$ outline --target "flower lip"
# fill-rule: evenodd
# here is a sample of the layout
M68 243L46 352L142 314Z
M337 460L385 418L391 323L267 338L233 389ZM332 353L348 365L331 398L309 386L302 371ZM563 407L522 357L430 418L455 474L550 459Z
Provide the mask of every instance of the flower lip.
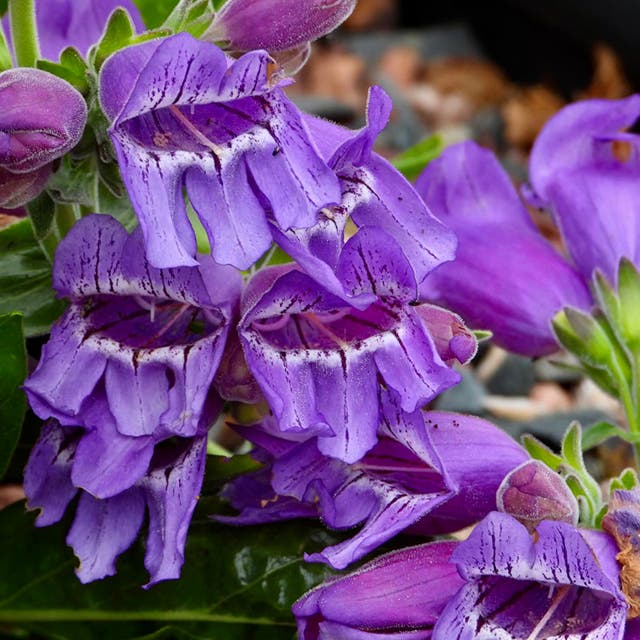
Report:
M224 323L223 315L216 309L208 309L173 300L160 300L145 296L103 296L97 295L85 301L74 310L86 320L87 328L86 337L108 338L120 344L136 349L149 350L175 346L186 346L197 342L218 331Z
M374 337L382 331L391 331L399 319L390 309L379 303L375 303L364 311L346 307L321 311L309 311L269 317L252 321L252 328L258 330L265 341L275 348L292 350L323 350L351 346L357 349L365 348L367 339Z

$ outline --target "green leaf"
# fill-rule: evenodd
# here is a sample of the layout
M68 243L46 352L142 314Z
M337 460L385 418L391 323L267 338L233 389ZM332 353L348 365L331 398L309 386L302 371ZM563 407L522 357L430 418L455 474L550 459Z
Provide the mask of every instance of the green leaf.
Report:
M0 479L4 475L19 439L26 410L26 397L21 388L27 374L27 365L21 314L15 313L0 316Z
M597 446L608 439L613 437L617 437L631 443L640 443L640 433L632 433L622 428L607 422L600 422L595 424L583 432L582 437L582 450L585 451Z
M64 540L70 521L46 528L34 528L32 514L23 514L23 504L16 504L0 512L0 538L9 553L0 554L0 624L47 632L59 638L96 638L89 633L102 623L113 624L111 636L106 632L99 637L126 638L151 634L151 638L167 637L166 625L189 629L198 637L194 625L200 625L204 637L241 638L239 630L267 628L273 638L293 638L294 628L290 607L302 594L329 576L331 572L325 565L305 563L301 555L337 541L319 524L295 522L240 528L216 524L203 515L193 522L189 534L181 580L161 583L146 591L139 587L147 581L143 565L143 545L139 542L119 560L117 576L83 586L73 574L74 559ZM117 625L128 623L126 630Z
M543 443L533 436L529 434L524 434L521 439L522 444L531 457L542 462L555 471L557 471L563 463L563 458L555 453Z
M621 310L620 327L624 338L632 350L636 350L640 349L640 328L637 321L640 313L640 276L634 264L625 258L620 261L618 276L618 286Z
M489 330L474 330L472 332L477 342L481 343L482 342L490 340L493 336L493 332Z
M52 324L63 311L65 303L55 299L55 293L52 288L51 273L51 265L36 241L30 220L24 219L0 230L0 315L18 311L24 315L24 332L27 337L49 333Z
M635 469L627 468L618 476L611 479L609 486L609 494L615 490L631 490L637 487L640 482Z
M398 155L392 160L392 164L409 180L414 180L419 175L429 162L437 157L443 151L443 142L440 136L434 135L424 139Z

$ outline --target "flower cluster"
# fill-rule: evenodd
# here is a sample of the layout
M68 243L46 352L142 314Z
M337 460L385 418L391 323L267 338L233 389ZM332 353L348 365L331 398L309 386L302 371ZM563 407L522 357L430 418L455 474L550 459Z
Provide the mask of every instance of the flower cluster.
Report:
M52 287L67 303L24 386L32 410L44 423L26 468L24 486L30 508L39 510L37 526L49 526L74 510L67 541L81 562L75 572L83 583L115 574L117 558L145 531L148 586L181 576L188 530L201 490L213 427L240 415L239 405L253 405L253 420L231 425L251 446L260 468L230 480L220 493L236 512L213 517L233 527L308 517L348 534L304 559L344 570L403 532L428 538L476 525L462 541L437 541L392 552L317 587L293 605L301 639L631 640L638 638L640 493L634 473L617 479L609 504L583 463L580 426L569 428L558 456L539 443L524 449L505 432L481 418L429 410L428 403L461 380L459 369L477 353L476 337L466 324L493 331L499 344L524 355L548 354L559 346L550 322L564 306L580 317L584 345L618 359L613 373L587 353L585 370L606 380L610 372L635 432L640 432L640 332L628 327L630 312L640 307L640 274L627 265L639 261L636 249L637 135L623 132L640 113L638 96L614 103L590 102L567 108L548 124L533 149L527 203L553 211L570 257L564 258L538 234L521 200L491 154L470 142L449 148L426 168L414 188L373 146L391 116L391 100L379 86L370 89L365 125L355 132L304 113L286 96L288 62L304 60L310 42L331 30L351 13L355 1L304 1L296 16L287 0L228 0L199 39L176 28L180 11L166 20L175 32L146 35L97 62L91 49L90 126L105 137L98 162L115 159L137 226L134 230L109 213L77 208L78 220L56 248ZM0 156L0 207L19 208L39 194L62 157L80 142L88 115L85 97L60 78L31 68L0 72L4 144ZM68 44L84 53L99 39L115 3L84 0L37 12L44 57L57 58ZM133 4L124 3L133 15L131 30L144 28ZM90 13L93 19L82 34L73 25ZM597 298L607 317L587 315ZM282 17L278 24L265 18L274 11Z

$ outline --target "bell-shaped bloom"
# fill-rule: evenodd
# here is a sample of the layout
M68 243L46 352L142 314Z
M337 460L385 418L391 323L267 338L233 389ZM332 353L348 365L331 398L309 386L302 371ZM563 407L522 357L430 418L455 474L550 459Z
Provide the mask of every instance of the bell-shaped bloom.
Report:
M307 116L305 121L321 153L340 180L342 199L339 205L321 210L317 224L306 229L274 230L274 239L298 264L301 268L333 294L349 299L356 306L370 303L375 283L356 295L346 287L340 272L340 265L344 260L342 253L345 248L345 228L348 221L357 228L355 237L373 229L383 239L375 244L381 260L395 261L394 254L401 253L409 264L414 281L411 285L414 289L412 296L418 298L422 286L429 273L441 264L454 259L456 242L454 234L432 215L410 183L388 162L373 151L374 140L388 122L392 107L390 97L379 87L374 86L370 90L367 107L367 125L355 133L326 121Z
M254 51L234 61L215 46L183 33L120 50L108 59L100 72L100 102L111 123L110 133L129 195L144 235L148 260L158 268L195 265L196 239L185 209L184 189L208 236L215 261L244 269L254 263L272 243L271 224L283 229L307 227L316 223L319 209L341 201L338 179L318 153L296 107L285 96L274 74L274 64L265 51Z
M265 49L271 52L289 50L317 39L336 29L351 13L355 7L357 0L228 0L217 14L205 38L214 41L223 41L232 49L240 51L248 51L256 49Z
M116 558L133 544L148 512L148 528L145 565L150 575L148 586L162 580L178 578L184 559L184 547L191 517L197 502L203 478L206 455L206 425L195 437L173 440L151 447L149 455L143 454L148 438L121 436L116 429L114 420L105 404L98 402L93 407L95 415L100 417L101 432L74 427L63 427L53 419L46 423L29 459L25 472L24 486L29 508L41 510L35 525L47 526L59 521L74 497L79 494L74 520L67 536L67 542L73 549L80 562L76 572L81 582L86 583L116 574ZM109 485L109 490L96 490L97 485L106 486L106 478L100 474L106 474L120 485ZM110 438L104 439L95 435L105 435L108 430Z
M540 134L532 150L530 161L530 182L537 202L550 210L562 234L565 244L574 264L585 280L589 281L597 268L612 282L616 282L620 258L625 257L636 265L640 265L640 185L637 178L640 167L640 135L624 131L632 126L640 115L640 94L617 101L595 100L576 103L565 108L548 123Z
M554 521L544 521L539 524L534 538L523 525L509 515L495 512L489 515L473 530L468 539L458 545L451 556L466 583L450 600L433 629L433 639L452 638L486 640L546 639L617 640L624 637L627 604L619 586L619 568L616 561L617 548L613 540L605 532L580 530L566 523Z
M52 329L50 340L43 348L40 363L24 385L32 407L41 418L55 417L64 425L86 425L92 400L104 396L117 425L117 431L124 436L145 436L162 437L195 435L224 347L229 325L239 297L241 282L239 274L229 267L222 267L204 258L198 268L155 269L145 260L140 233L129 235L117 221L107 216L93 215L79 221L60 244L56 256L53 277L55 290L70 301L69 307Z
M293 605L292 610L296 618L300 640L431 640L433 628L440 614L450 599L464 583L449 559L457 542L435 542L388 553L364 565L353 573L330 579L306 594Z
M276 437L277 428L271 419L260 427L244 428L241 433L258 446L255 456L267 466L254 474L234 480L222 493L241 513L234 517L218 517L221 521L241 525L301 517L319 517L332 529L347 529L362 524L360 529L346 540L307 557L309 561L325 562L336 568L345 568L397 534L414 525L414 533L452 532L479 520L496 507L495 493L505 475L528 457L523 449L501 430L479 418L436 412L406 414L387 396L377 444L360 460L352 464L322 455L313 440L297 443ZM483 456L475 455L479 447L484 450Z
M41 58L57 61L63 49L69 46L75 47L84 58L90 46L98 42L104 31L111 13L118 7L124 8L130 15L138 31L144 31L145 27L139 12L133 0L35 0L37 27ZM9 20L5 17L4 22L5 31L10 39Z
M382 383L396 396L404 411L412 412L460 380L460 375L442 359L451 355L449 345L454 343L453 356L465 362L475 354L475 340L456 317L443 311L433 331L439 336L437 343L431 335L429 323L433 318L429 307L412 306L404 302L413 282L412 270L401 252L381 259L372 229L368 234L358 233L345 249L338 269L347 287L356 294L371 290L380 299L363 310L352 307L297 269L289 267L264 270L249 284L244 296L239 333L249 367L276 417L281 433L304 432L306 438L318 436L319 451L347 462L355 462L375 445L381 414L379 395ZM444 344L442 324L453 325L452 339Z
M76 145L82 135L87 118L87 107L81 94L67 82L47 72L30 68L15 68L0 73L0 206L10 209L20 207L36 196L42 190L52 171L51 163Z
M585 309L590 307L592 300L587 286L580 274L539 234L509 179L491 153L472 142L466 142L446 149L440 157L430 163L416 182L416 187L431 210L455 231L458 238L458 247L455 261L441 265L428 279L429 297L458 312L474 328L492 330L496 342L509 350L527 355L539 355L553 352L558 348L551 329L551 319L564 305Z
M537 460L529 460L507 474L499 489L497 495L498 510L513 516L527 527L530 531L534 530L538 523L543 520L557 520L577 525L578 521L579 511L577 500L562 477L543 463Z

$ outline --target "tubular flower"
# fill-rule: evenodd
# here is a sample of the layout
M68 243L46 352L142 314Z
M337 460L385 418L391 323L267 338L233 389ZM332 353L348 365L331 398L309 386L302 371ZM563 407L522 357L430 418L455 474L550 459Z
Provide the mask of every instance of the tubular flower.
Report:
M295 106L285 96L273 74L273 64L266 51L251 52L234 61L215 46L182 33L165 39L155 40L121 50L109 58L102 68L100 79L101 104L111 123L110 133L126 185L144 235L149 263L160 268L195 265L196 237L188 219L183 194L184 188L208 235L216 262L244 269L254 263L271 244L270 222L283 229L314 225L319 209L340 201L340 190L337 178L318 153Z
M7 208L17 208L32 199L42 190L52 171L51 163L76 145L82 135L87 117L87 107L81 94L64 80L38 69L16 68L0 73L0 206Z
M617 548L612 539L603 532L580 530L564 522L544 521L537 526L535 538L531 536L523 525L509 515L495 512L487 516L453 552L450 560L456 563L461 575L468 582L451 598L435 626L432 637L438 640L452 638L486 640L512 640L524 638L531 640L618 640L624 637L627 604L619 586L619 568L615 559Z
M385 406L377 444L360 460L352 464L322 455L313 441L289 442L275 436L276 427L271 420L259 427L242 429L242 434L259 446L255 456L266 464L265 469L233 482L226 487L223 493L241 513L235 517L218 517L222 521L234 524L253 524L292 518L318 516L332 529L345 529L362 524L362 528L347 540L306 558L311 561L324 562L340 569L359 559L400 532L414 525L413 531L423 533L455 531L476 521L495 509L495 492L505 475L527 458L524 450L502 431L478 418L435 412L406 414L389 397L381 399ZM480 461L473 453L480 446L486 447L487 453Z
M76 494L80 494L73 523L66 540L81 562L76 572L81 582L86 583L116 574L115 561L137 538L147 511L149 521L145 565L150 574L149 586L159 581L179 577L184 558L186 535L202 482L206 455L206 426L194 437L150 447L149 455L141 455L148 438L123 436L117 432L114 420L104 403L96 402L92 408L101 430L62 426L53 419L45 423L41 435L32 452L26 468L24 485L29 508L41 510L35 525L46 526L59 521ZM119 485L110 484L107 480L115 480Z
M457 542L435 542L388 553L364 565L353 573L331 579L306 594L294 604L292 609L297 621L300 640L329 640L353 638L359 640L431 640L433 625L449 600L464 583L449 559Z
M374 244L365 242L375 234L358 234L351 245L352 252L343 252L341 266L346 286L356 293L371 289L381 298L362 311L354 308L324 289L309 277L294 268L270 269L259 273L245 291L239 332L248 364L276 417L281 433L305 432L306 437L318 437L319 451L347 462L355 462L376 444L381 411L377 398L381 382L396 396L404 411L411 412L459 381L460 375L446 364L438 350L444 346L441 339L436 343L430 333L428 309L408 305L403 300L411 288L412 272L403 256L398 254L393 262L380 256ZM465 362L475 354L475 340L456 317L443 311L434 332L441 337L443 323L455 327L455 357ZM452 355L447 341L445 358Z
M152 436L156 438L195 435L223 349L240 288L240 276L230 268L217 266L205 258L198 268L157 270L150 266L144 258L140 233L130 236L118 222L107 216L92 215L78 222L59 246L54 267L54 286L60 295L69 298L70 306L52 330L49 342L44 346L40 363L24 385L32 407L41 418L55 417L64 425L85 425L90 405L95 398L104 397L115 420L118 432L125 436Z
M389 163L373 151L374 140L388 122L392 107L391 100L381 88L373 86L370 90L367 108L367 126L355 133L320 119L306 116L305 121L324 158L340 180L342 198L339 206L323 208L317 224L305 229L273 230L274 239L305 271L335 295L345 297L357 306L371 302L372 288L356 295L346 287L339 272L342 252L345 248L345 227L348 220L358 228L355 237L374 228L378 234L387 234L375 247L383 260L385 252L393 262L395 253L401 253L407 260L414 278L412 298L418 298L422 286L429 273L441 264L454 259L456 242L454 234L433 216L409 182Z
M620 259L624 257L637 265L640 260L638 239L640 189L637 178L640 154L638 134L620 131L633 125L640 113L640 95L618 101L592 100L569 105L547 123L535 143L530 158L530 202L551 212L561 232L571 263L559 255L538 233L505 174L489 153L468 142L446 150L442 157L430 164L416 182L416 187L429 207L457 233L459 242L457 260L440 268L430 280L431 296L460 313L471 325L491 329L498 343L513 351L529 355L543 355L558 348L550 326L550 319L564 306L588 309L592 303L588 287L597 268L615 285Z
M587 309L593 304L588 287L577 271L546 242L538 232L508 178L490 152L479 147L474 142L466 142L445 150L441 156L432 162L417 180L416 187L432 211L456 232L458 245L455 261L441 265L427 280L428 296L461 314L472 326L491 330L497 343L509 350L527 355L539 355L553 352L558 348L551 329L551 318L566 305Z

